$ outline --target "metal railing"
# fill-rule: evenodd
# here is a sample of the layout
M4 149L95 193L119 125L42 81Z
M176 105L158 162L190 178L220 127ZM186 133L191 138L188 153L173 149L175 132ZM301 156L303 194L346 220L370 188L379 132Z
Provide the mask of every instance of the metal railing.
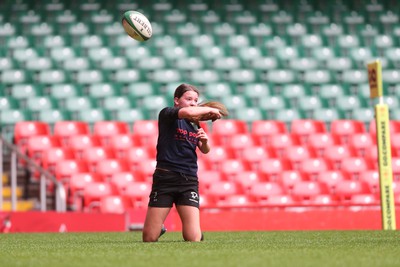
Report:
M46 185L48 181L53 183L55 186L55 207L56 211L61 212L66 212L66 194L65 190L64 185L55 178L51 173L44 169L39 165L31 158L26 155L19 150L19 148L8 141L2 136L0 134L0 174L3 175L4 149L8 149L10 152L10 164L11 200L11 210L16 212L17 208L17 169L18 159L22 160L30 170L37 171L40 175L40 211L47 211L47 189ZM3 207L3 194L0 194L0 207ZM0 182L0 192L4 191L3 190L3 184L4 183Z

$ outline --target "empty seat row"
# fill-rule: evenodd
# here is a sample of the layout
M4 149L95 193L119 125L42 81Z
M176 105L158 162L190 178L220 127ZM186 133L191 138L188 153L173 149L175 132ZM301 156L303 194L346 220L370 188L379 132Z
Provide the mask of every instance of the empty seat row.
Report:
M202 127L215 137L214 143L219 144L223 144L229 138L235 135L242 134L250 134L256 138L265 138L277 134L281 134L283 138L288 138L288 135L295 135L300 139L300 143L305 143L307 137L312 134L324 133L328 133L339 138L342 143L346 143L350 135L357 134L368 133L375 137L376 133L376 124L374 120L370 121L368 127L362 122L354 120L334 120L328 126L324 121L308 119L293 120L288 127L284 122L277 120L262 120L254 121L250 127L243 120L225 119L212 123L202 122ZM69 137L80 134L89 135L95 135L103 137L109 137L120 134L136 134L148 136L156 136L158 133L158 122L155 120L138 120L131 124L121 121L100 121L96 122L92 125L82 121L60 121L55 123L53 127L44 122L36 121L21 121L16 123L13 129L13 133L15 141L18 145L22 139L37 135L52 135L64 137ZM390 120L389 127L391 135L400 133L400 121ZM237 139L236 141L249 141L245 140ZM327 136L323 138L331 138ZM363 137L368 139L368 136ZM264 142L260 139L259 141Z
M243 191L239 184L231 181L215 181L207 188L200 189L200 208L237 208L270 207L323 206L327 207L340 206L359 206L374 205L378 206L380 202L380 195L376 188L377 182L372 186L363 181L340 180L336 182L334 187L321 183L313 181L299 181L295 183L289 188L277 182L264 182L256 181L248 186L247 191ZM75 182L71 180L70 188L73 193L70 200L72 204L72 208L76 210L94 211L123 213L130 209L144 207L147 205L149 195L151 188L151 184L143 182L136 182L126 178L119 182L116 179L109 183L100 182L92 179L90 174L82 174L87 176L86 181L82 180ZM393 185L395 197L395 202L399 204L399 181L394 181ZM109 206L113 207L117 209L106 208Z

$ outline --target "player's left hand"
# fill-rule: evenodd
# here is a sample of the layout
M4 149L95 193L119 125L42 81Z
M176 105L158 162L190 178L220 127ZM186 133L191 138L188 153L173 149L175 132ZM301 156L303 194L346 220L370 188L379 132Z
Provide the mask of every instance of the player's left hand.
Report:
M197 136L202 143L207 143L208 141L208 136L206 132L203 130L205 129L199 128L197 134Z

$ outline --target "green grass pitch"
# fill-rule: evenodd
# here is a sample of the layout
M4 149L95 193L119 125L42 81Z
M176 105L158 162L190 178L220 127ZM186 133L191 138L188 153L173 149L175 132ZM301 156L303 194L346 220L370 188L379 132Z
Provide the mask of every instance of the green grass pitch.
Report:
M400 266L400 232L396 231L273 231L269 232L205 232L205 242L197 243L183 242L179 232L167 232L158 243L141 243L141 232L109 233L89 233L13 234L0 235L0 266L8 267L19 266L36 266L40 267L71 266L99 267L104 266L188 266L192 267L199 266L308 266L347 266L379 267Z

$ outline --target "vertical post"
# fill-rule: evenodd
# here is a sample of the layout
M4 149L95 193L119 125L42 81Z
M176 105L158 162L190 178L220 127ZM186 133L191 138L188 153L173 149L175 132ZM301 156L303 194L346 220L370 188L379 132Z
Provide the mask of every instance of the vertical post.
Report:
M64 186L63 187L62 183L57 183L56 186L56 210L59 212L65 212L66 210L66 194Z
M42 174L40 177L40 204L41 210L42 212L46 211L47 204L46 197L46 177Z
M17 185L17 155L15 151L12 151L11 156L11 201L12 211L16 211L17 209L17 191L16 193Z
M380 186L381 204L382 226L384 230L396 230L395 208L392 176L391 151L389 122L389 111L388 107L383 100L383 91L381 73L381 65L379 59L373 62L368 64L368 73L371 97L372 98L379 98L379 103L375 105L375 116L378 151L379 174Z

